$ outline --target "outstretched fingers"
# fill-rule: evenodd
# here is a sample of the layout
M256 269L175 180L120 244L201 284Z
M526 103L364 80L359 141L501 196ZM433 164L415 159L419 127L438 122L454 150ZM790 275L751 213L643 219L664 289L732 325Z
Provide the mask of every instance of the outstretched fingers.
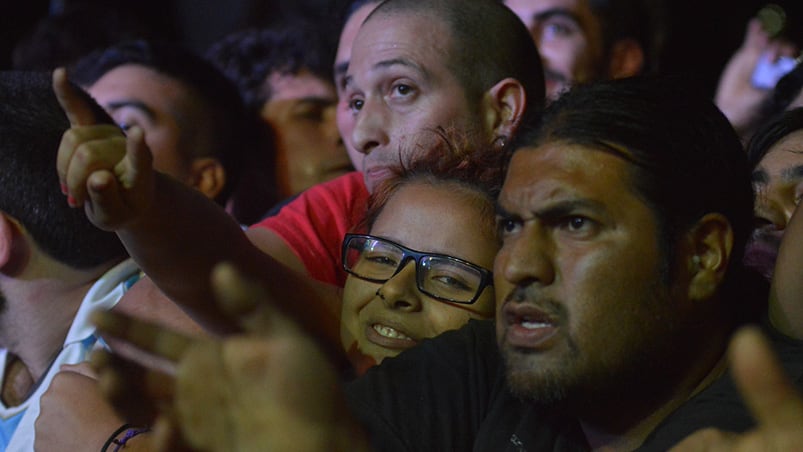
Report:
M264 288L254 281L247 278L230 263L224 262L219 264L213 269L211 277L213 290L218 304L222 310L236 320L239 326L249 333L261 335L268 334L274 329L276 318L274 311L265 301L267 297Z
M194 339L190 337L145 321L139 320L132 317L110 311L97 311L92 314L92 321L103 336L110 336L115 339L123 341L136 347L150 354L176 363L192 343Z
M114 408L116 412L128 422L136 425L151 425L162 410L173 401L175 383L172 377L157 371L153 371L119 356L102 350L93 352L90 363L98 376L98 385L104 396Z

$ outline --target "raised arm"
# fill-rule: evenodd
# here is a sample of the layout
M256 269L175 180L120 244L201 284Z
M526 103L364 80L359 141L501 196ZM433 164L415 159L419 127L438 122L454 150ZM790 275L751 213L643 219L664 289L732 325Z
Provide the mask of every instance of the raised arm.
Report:
M126 138L119 129L108 125L98 125L91 111L69 83L63 70L56 70L53 77L54 89L72 125L63 138L59 150L57 165L60 181L70 204L76 207L83 206L90 220L99 228L116 231L131 255L145 272L164 293L205 325L221 327L224 318L215 306L209 281L209 274L216 263L226 260L232 262L246 274L264 283L271 302L294 318L316 336L330 344L339 344L339 290L314 281L282 264L253 245L235 221L221 208L194 190L152 169L151 155L140 131L134 127Z
M770 291L769 306L769 318L774 327L787 336L797 339L803 339L803 209L798 206L785 230L777 259Z

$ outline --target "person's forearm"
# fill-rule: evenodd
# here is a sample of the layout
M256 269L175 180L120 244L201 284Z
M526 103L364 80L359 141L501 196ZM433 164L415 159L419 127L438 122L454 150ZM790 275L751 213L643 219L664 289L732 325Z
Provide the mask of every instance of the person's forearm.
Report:
M165 176L157 175L155 183L156 198L163 201L152 204L140 218L118 230L118 234L133 258L160 289L191 315L206 326L220 326L222 317L215 303L209 276L213 267L224 260L230 262L244 273L264 285L270 302L298 321L306 330L325 343L331 351L339 341L339 306L340 292L336 287L325 285L290 269L254 246L236 222L222 209L198 193Z

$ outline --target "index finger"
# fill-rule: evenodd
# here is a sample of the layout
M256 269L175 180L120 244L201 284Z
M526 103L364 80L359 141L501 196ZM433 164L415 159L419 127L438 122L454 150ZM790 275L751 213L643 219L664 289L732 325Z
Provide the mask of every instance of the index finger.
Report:
M91 319L101 333L127 342L148 353L176 362L181 358L187 348L193 343L193 339L180 333L161 326L122 314L109 311L96 311L92 313Z
M62 67L54 70L53 74L52 83L54 92L72 127L73 126L81 126L92 125L96 123L97 119L93 110L87 102L88 100L85 96L81 96L74 85L69 82L65 69Z
M794 427L803 424L803 399L789 379L766 339L756 328L744 328L735 334L730 351L733 362L734 377L745 401L759 425L770 429Z

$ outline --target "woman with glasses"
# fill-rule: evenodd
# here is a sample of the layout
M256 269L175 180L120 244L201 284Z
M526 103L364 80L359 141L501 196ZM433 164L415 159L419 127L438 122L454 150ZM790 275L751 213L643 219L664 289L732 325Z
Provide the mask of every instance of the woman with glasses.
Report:
M463 326L469 319L488 319L494 316L495 303L491 270L499 244L495 229L494 203L502 181L504 156L497 151L478 150L470 157L453 155L454 146L445 139L437 146L450 149L426 153L376 189L370 200L364 227L366 234L346 234L343 245L342 264L349 275L345 283L341 322L341 340L358 372L440 333Z

